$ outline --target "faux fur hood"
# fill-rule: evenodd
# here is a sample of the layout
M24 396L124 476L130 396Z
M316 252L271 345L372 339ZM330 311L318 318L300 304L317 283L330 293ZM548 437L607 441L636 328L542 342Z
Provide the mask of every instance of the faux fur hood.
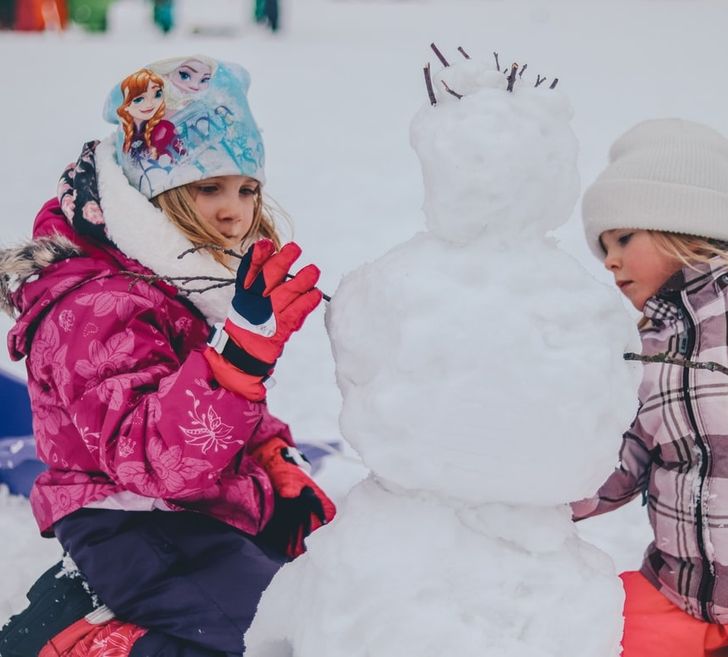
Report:
M11 317L15 317L17 310L15 294L24 284L37 278L41 271L50 265L63 260L80 255L80 248L69 239L59 234L53 234L28 241L18 246L0 250L0 309Z
M54 217L39 230L37 218L34 233L35 239L16 248L0 251L0 308L15 317L19 308L16 294L24 284L32 280L47 266L70 257L85 255L95 256L103 252L124 261L123 270L139 266L162 277L197 276L219 278L232 278L231 272L203 251L188 254L181 260L177 257L193 245L167 218L140 193L130 185L114 158L113 145L110 138L103 141L86 143L78 161L66 169L59 184L58 199L52 212ZM210 325L224 320L234 292L232 285L192 294L188 299L204 316Z

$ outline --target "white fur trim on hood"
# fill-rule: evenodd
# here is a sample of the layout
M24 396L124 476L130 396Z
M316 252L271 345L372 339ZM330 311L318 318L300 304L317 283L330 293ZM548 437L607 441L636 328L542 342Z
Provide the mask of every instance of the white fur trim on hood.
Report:
M108 137L98 144L95 151L100 201L109 237L123 253L134 259L160 276L206 276L231 278L233 274L204 251L189 254L180 260L177 256L194 245L144 196L130 185L120 166L115 161L113 137ZM225 321L235 288L231 285L199 293L194 293L189 296L190 301L200 310L210 324Z

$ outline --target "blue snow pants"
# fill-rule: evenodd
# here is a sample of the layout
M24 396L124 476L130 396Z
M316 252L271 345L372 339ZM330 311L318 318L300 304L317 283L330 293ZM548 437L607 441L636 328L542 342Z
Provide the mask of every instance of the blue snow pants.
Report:
M256 544L253 538L215 519L194 512L134 512L93 509L80 509L54 524L56 535L98 597L121 619L149 629L134 645L129 657L239 657L244 653L243 636L252 621L261 595L277 571L286 561L285 557Z

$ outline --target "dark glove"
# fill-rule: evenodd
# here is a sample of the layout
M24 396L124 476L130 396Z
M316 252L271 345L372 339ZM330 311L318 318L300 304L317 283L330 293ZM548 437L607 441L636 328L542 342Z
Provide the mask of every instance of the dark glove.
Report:
M301 328L305 319L321 301L322 293L315 288L320 272L316 266L308 265L287 281L286 277L293 263L301 253L300 247L292 242L285 245L276 254L273 242L264 238L251 246L241 260L237 273L232 307L223 326L217 326L205 354L217 381L224 387L255 401L265 399L265 380L272 374L275 364L291 334ZM227 345L228 338L232 340L236 350Z
M304 539L314 531L334 518L336 511L335 505L307 473L303 466L307 462L298 450L290 446L280 438L273 438L254 450L251 455L261 466L269 476L275 493L275 508L271 519L260 535L261 539L293 559L305 551Z

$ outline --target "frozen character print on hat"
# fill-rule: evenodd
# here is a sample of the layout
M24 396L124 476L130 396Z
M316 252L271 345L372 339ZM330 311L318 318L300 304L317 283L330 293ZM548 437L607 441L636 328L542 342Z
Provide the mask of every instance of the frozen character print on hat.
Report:
M240 65L216 61L203 56L190 56L153 62L125 78L108 96L104 113L105 119L120 126L116 136L115 156L131 184L148 198L198 179L215 175L246 175L263 183L264 150L261 136L246 99L251 77Z
M164 95L164 80L146 67L134 73L123 80L121 84L124 100L116 111L120 119L124 133L123 152L128 154L134 160L139 161L144 157L155 160L166 154L171 158L184 152L181 140L176 135L175 125L164 118L166 111Z
M170 84L167 91L167 106L172 111L177 111L188 105L199 94L207 90L216 67L216 62L204 57L192 57L182 61L176 60L166 60L157 64L156 69Z

